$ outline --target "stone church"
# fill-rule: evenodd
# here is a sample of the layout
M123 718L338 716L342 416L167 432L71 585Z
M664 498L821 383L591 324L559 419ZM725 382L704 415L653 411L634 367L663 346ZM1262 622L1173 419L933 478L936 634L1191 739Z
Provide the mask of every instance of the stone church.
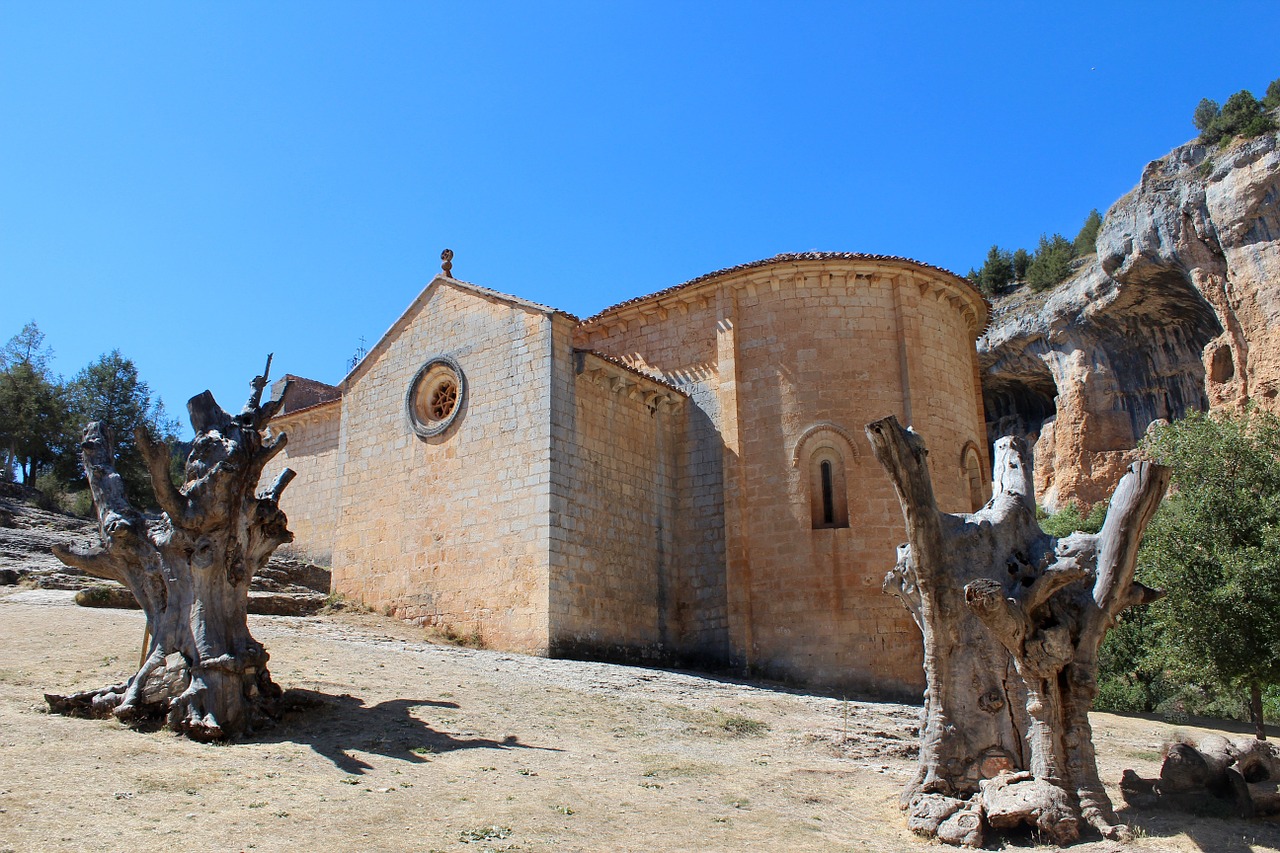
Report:
M944 270L903 258L846 253L782 255L718 271L611 307L587 319L443 275L437 275L337 387L295 377L272 428L290 437L265 479L286 465L299 473L282 502L296 536L294 548L331 565L334 591L396 616L481 638L488 647L532 654L716 667L807 685L888 696L918 696L923 685L920 636L907 611L880 588L905 532L892 484L872 456L862 425L892 413L925 436L939 505L947 511L972 511L988 499L989 464L975 341L987 323L987 303L966 280Z

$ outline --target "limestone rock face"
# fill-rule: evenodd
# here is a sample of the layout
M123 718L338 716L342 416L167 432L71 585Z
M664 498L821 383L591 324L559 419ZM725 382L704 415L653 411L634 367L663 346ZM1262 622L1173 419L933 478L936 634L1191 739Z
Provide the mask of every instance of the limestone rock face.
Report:
M1036 489L1046 507L1059 508L1074 500L1089 505L1106 497L1134 456L1134 449L1153 420L1174 419L1191 410L1240 406L1249 399L1280 413L1280 134L1273 133L1220 148L1191 143L1146 166L1139 185L1110 208L1098 235L1096 256L1085 258L1068 281L1046 294L1019 293L997 303L990 328L978 342L990 438L1014 431L1034 441Z

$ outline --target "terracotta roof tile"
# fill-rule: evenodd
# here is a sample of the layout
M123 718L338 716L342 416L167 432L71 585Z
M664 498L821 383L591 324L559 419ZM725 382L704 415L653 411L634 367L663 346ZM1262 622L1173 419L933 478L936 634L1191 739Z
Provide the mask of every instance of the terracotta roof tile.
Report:
M688 394L676 385L662 377L651 374L629 365L617 358L591 349L575 348L575 352L588 354L593 356L629 372L665 387L687 398Z
M580 322L580 326L588 324L605 315L626 307L664 296L683 289L732 273L788 262L835 260L870 261L882 261L907 264L945 275L982 298L971 282L953 272L940 267L899 256L845 252L805 252L779 254L769 258L729 267L711 272L674 286L646 295L632 298L608 307Z

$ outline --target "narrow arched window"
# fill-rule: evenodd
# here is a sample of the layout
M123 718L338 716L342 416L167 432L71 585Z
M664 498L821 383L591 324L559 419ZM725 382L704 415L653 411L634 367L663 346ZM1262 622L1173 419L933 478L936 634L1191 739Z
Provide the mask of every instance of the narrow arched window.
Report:
M833 476L831 462L824 460L820 465L822 512L822 519L824 526L832 526L835 518L834 511Z
M975 512L982 508L986 502L986 490L978 454L975 448L971 444L964 452L964 476L969 496L970 510Z
M822 447L815 451L810 460L810 495L812 528L817 529L848 528L848 507L843 458L834 448Z

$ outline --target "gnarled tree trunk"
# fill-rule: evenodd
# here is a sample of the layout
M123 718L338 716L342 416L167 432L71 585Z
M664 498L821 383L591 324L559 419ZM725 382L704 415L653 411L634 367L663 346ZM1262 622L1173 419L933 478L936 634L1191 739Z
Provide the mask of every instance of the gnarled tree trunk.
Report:
M51 711L75 715L114 716L128 723L160 718L171 729L201 740L221 739L249 731L272 717L281 692L267 671L268 652L248 633L247 612L249 582L278 546L293 540L277 501L294 473L286 468L269 491L256 495L257 482L266 463L286 445L283 433L264 444L263 429L280 405L279 399L260 404L268 370L252 381L253 393L241 413L233 417L221 409L208 391L189 400L188 409L196 436L185 466L185 484L175 489L169 477L170 450L140 427L135 435L144 455L162 516L150 519L130 504L113 465L110 442L99 422L85 427L81 452L99 520L100 546L86 551L57 546L52 550L61 561L97 577L118 581L130 589L145 612L149 639L140 669L125 683L68 696L46 695Z
M876 457L893 480L907 524L909 543L899 548L898 565L886 576L885 589L903 599L923 633L927 690L918 773L902 796L912 830L953 843L981 844L983 823L1000 830L1028 822L1059 845L1078 839L1082 820L1112 839L1124 835L1099 778L1087 714L1095 698L1099 648L1108 628L1125 607L1154 600L1160 594L1134 581L1138 543L1169 482L1169 470L1150 463L1134 463L1115 491L1103 529L1097 535L1078 533L1059 539L1046 535L1038 525L1025 443L1009 437L996 443L992 501L974 514L947 514L936 509L923 440L890 416L865 428Z

